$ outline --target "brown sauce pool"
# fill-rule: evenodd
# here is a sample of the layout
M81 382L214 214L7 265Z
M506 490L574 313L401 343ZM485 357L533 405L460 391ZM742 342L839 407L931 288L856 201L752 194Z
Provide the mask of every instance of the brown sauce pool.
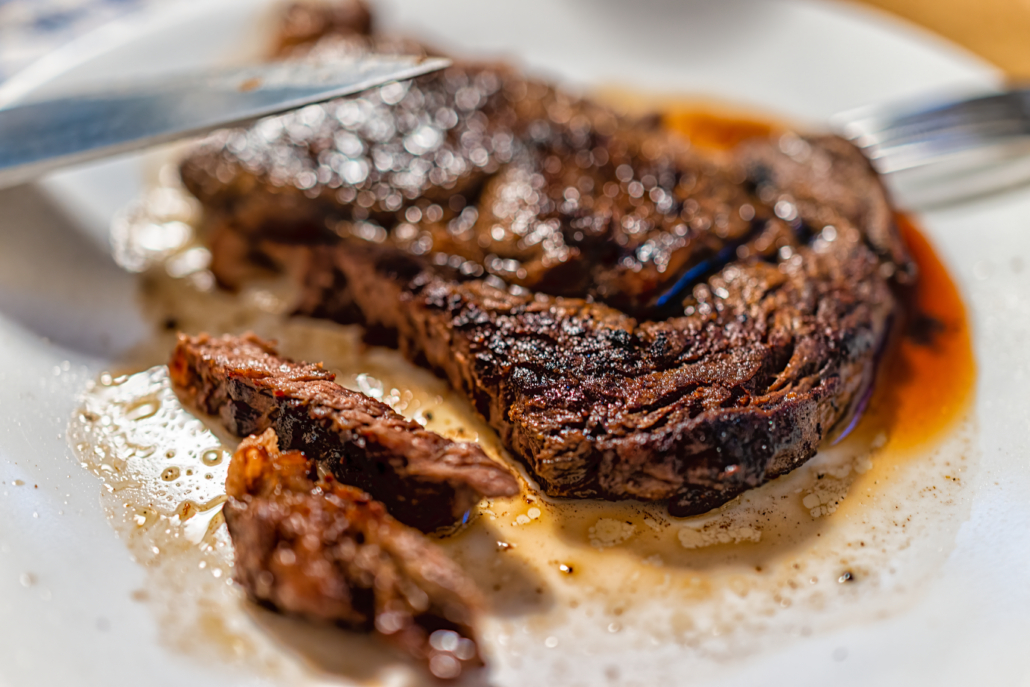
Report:
M899 214L896 221L912 256L919 268L919 277L911 301L915 317L905 335L885 362L884 371L871 406L868 421L888 427L895 449L917 451L948 430L971 405L976 373L969 320L960 292L928 239L911 216Z
M975 467L971 405L975 372L968 321L960 293L928 241L910 219L898 221L922 275L910 298L920 316L882 362L879 383L869 407L853 433L791 474L743 495L710 514L688 519L670 518L662 504L551 500L536 493L527 478L521 497L484 503L469 528L440 542L481 586L491 606L481 634L494 671L491 683L518 684L524 669L599 684L631 670L634 660L654 665L649 652L676 650L677 662L732 660L813 635L896 613L914 601L921 584L942 565L968 512L967 476ZM169 388L163 364L173 345L175 331L240 332L250 330L279 341L284 355L325 362L343 384L370 394L451 439L478 440L492 457L515 464L468 404L442 382L389 350L363 347L356 329L286 317L291 296L278 285L259 283L234 296L214 291L197 241L187 237L180 246L159 255L142 280L141 297L154 323L155 339L135 356L128 376L104 375L86 391L68 432L83 465L103 481L101 497L113 525L148 572L148 584L132 597L153 607L166 642L187 654L301 684L326 673L372 683L394 681L399 669L417 684L423 674L367 638L328 628L315 628L256 609L230 584L232 552L220 513L225 471L235 441L183 409ZM715 154L748 137L785 130L782 125L708 107L665 105L665 123ZM196 210L167 173L159 202L139 206L118 231L131 244L136 222L147 233L164 221L181 227L196 220ZM123 252L140 257L140 246L122 246Z
M730 150L747 139L769 137L775 132L784 130L781 126L766 120L753 119L743 115L717 112L713 109L692 107L682 108L670 107L663 112L662 120L665 127L688 138L694 146L705 150L718 152Z

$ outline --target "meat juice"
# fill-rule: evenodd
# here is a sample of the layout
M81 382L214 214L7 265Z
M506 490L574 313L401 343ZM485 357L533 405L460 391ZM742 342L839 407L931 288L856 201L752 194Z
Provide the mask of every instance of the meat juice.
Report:
M246 603L231 583L232 551L220 512L227 461L237 441L182 408L161 365L173 347L175 331L220 333L250 330L277 341L284 356L325 363L344 385L373 396L446 437L480 442L488 454L519 469L523 488L520 497L483 503L467 528L439 541L478 583L491 602L482 642L499 684L515 683L528 667L596 685L665 655L696 658L699 677L705 667L901 610L918 600L918 587L942 565L970 508L965 486L975 462L971 405L975 372L969 327L960 293L914 220L899 216L900 227L920 270L920 281L906 297L916 314L883 359L875 394L855 430L797 470L700 517L670 518L662 504L565 501L544 497L465 401L438 379L389 350L365 347L356 329L287 317L292 295L287 285L259 282L234 295L214 291L203 253L187 226L196 220L195 207L174 184L174 174L163 174L164 186L120 220L118 251L143 271L141 297L155 324L155 337L117 372L103 376L86 391L68 432L83 465L102 479L101 496L112 524L149 575L146 587L125 592L155 609L165 641L190 655L299 683L328 672L363 682L418 682L418 669L368 638L277 616ZM774 133L783 126L706 107L665 104L663 122L715 155L746 137ZM148 251L146 238L156 224L174 225L178 242Z

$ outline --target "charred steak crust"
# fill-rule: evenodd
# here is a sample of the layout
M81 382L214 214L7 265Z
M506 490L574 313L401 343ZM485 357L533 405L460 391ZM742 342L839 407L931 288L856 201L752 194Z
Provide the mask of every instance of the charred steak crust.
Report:
M322 0L294 0L282 10L274 54L279 57L292 55L318 41L331 36L357 36L370 34L372 27L373 17L366 4L359 0L326 1Z
M639 322L607 306L575 299L513 294L480 281L458 283L435 274L431 268L414 271L411 257L374 248L340 247L335 253L337 268L347 276L353 297L372 327L396 330L402 352L444 374L456 388L463 390L515 455L526 463L546 493L556 496L654 500L670 499L670 513L683 515L704 511L803 463L851 412L873 380L875 353L887 335L895 300L879 273L880 263L854 229L838 229L834 241L798 251L797 259L777 266L758 260L732 263L697 290L693 314L658 322Z
M214 252L213 271L223 286L236 287L254 267L272 268L284 262L268 248L270 244L321 245L347 240L388 243L474 277L493 275L508 283L554 295L596 298L638 316L649 316L659 297L684 273L746 241L773 216L772 209L751 194L738 169L718 166L696 155L681 138L650 125L622 120L608 109L540 83L502 65L460 63L442 72L415 79L398 93L379 91L290 114L247 130L229 130L210 137L181 166L186 187L204 203ZM357 38L342 43L354 48Z
M316 464L299 452L280 452L275 432L269 428L262 435L245 438L231 461L225 489L229 498L223 512L235 550L234 577L252 599L288 613L378 634L414 657L425 662L438 678L455 678L466 668L481 665L473 627L482 602L475 586L433 542L389 516L384 506L357 488L341 485L330 477L318 481Z
M252 335L215 338L203 334L196 337L181 335L168 367L176 391L200 411L219 416L227 430L240 437L274 428L285 450L300 450L325 462L339 481L363 489L387 505L393 517L426 533L457 524L482 497L512 496L518 492L517 480L506 469L489 459L476 444L452 442L397 414L386 405L335 383L333 374L316 365L293 362L278 355L272 345Z
M668 500L673 514L701 513L808 460L822 441L840 432L869 395L879 354L901 316L893 288L916 277L881 182L859 151L838 137L788 135L745 142L725 158L701 157L684 141L646 121L630 120L502 66L459 62L447 71L377 91L214 136L183 164L183 180L204 204L212 229L213 271L223 284L233 286L255 268L289 271L305 286L298 313L366 326L371 341L400 346L409 358L436 370L461 389L551 496ZM337 39L334 49L365 49L381 38Z

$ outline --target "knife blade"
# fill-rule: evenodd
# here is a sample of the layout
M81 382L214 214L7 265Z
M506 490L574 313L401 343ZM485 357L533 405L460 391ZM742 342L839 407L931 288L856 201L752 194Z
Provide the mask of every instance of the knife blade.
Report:
M372 55L322 64L295 62L270 64L167 77L155 80L108 84L58 98L0 107L0 188L29 181L55 169L197 135L342 96L351 95L388 82L404 80L444 68L451 62L441 58Z

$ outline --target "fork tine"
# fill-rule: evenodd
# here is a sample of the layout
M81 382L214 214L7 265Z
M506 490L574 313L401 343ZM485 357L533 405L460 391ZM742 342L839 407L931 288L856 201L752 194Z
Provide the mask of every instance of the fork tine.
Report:
M866 154L876 170L882 174L889 174L911 170L956 159L961 155L980 150L987 151L991 149L1010 155L1015 154L1024 155L1030 151L1030 135L1020 138L1002 137L952 140L943 143L935 141L913 142L890 149L883 153L866 150Z
M834 118L834 122L844 135L861 147L902 145L913 139L921 139L946 132L978 132L984 129L1009 132L1014 135L1030 134L1030 90L1009 92L976 98L962 102L918 108L896 109L889 106L869 108L843 113Z
M835 129L859 147L878 171L886 175L893 195L907 209L916 209L951 204L1030 184L1030 87L963 100L935 104L874 106L842 113L830 119Z
M909 135L896 137L885 141L866 140L855 142L859 147L882 155L889 154L892 150L920 143L929 143L949 147L993 142L1008 138L1015 139L1030 135L1030 131L1023 123L1012 120L985 121L949 128L913 130Z
M954 159L957 154L977 148L1000 147L1010 142L1025 142L1030 136L1030 90L1017 90L958 102L915 108L897 109L890 106L866 108L837 116L833 120L839 130L866 154L881 173L903 171L930 164L941 159Z

